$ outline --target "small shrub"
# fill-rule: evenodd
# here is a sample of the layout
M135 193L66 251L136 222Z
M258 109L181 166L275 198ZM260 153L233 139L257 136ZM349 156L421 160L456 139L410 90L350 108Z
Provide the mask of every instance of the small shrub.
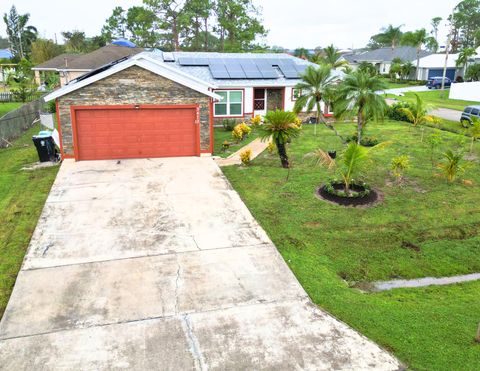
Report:
M240 153L240 157L242 164L246 165L246 166L250 164L251 161L252 151L251 149L246 149Z
M410 109L413 110L413 105L408 102L407 102L400 101L395 103L387 108L387 117L393 120L400 121L408 122L412 123L412 121L408 118L407 114L402 110L406 109Z
M364 136L363 138L362 136L361 142L360 144L365 147L372 147L380 143L380 141L375 137L368 136ZM355 134L346 138L347 143L352 142L357 142L358 136Z
M302 126L302 124L303 124L301 119L298 117L297 116L294 122L294 125L298 127L300 130Z
M400 181L403 177L404 172L410 168L410 160L409 156L405 155L401 155L392 159L391 163L391 167L392 173L397 180L398 181Z
M247 136L251 133L252 129L244 122L241 123L237 125L239 127L243 134L243 136Z
M243 140L244 133L239 125L238 125L236 126L235 126L232 132L232 137L238 142L242 140Z
M46 107L46 111L49 113L56 113L56 101L54 100L47 102Z
M236 120L234 119L223 119L222 121L222 125L225 131L232 131L234 128L236 124Z
M262 121L262 117L259 115L255 115L250 121L252 127L255 128L260 125L261 125Z
M432 166L433 167L435 163L435 156L437 148L438 148L443 141L443 140L439 132L435 132L426 137L426 141L429 147L430 153L430 158Z
M226 140L222 143L222 151L224 152L230 147L231 143Z
M270 154L274 154L276 150L276 146L273 141L270 141L268 144L267 149Z

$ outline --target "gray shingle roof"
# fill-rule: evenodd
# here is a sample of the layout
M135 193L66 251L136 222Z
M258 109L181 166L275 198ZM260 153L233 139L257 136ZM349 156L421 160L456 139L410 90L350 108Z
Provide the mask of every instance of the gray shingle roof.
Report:
M391 62L394 58L399 58L404 61L415 61L417 57L417 53L416 48L407 46L400 46L402 47L397 47L393 50L389 47L387 47L359 53L345 55L342 57L350 63L359 63L363 61L375 63L376 62ZM420 57L424 57L433 53L426 51L422 50L420 53Z
M145 50L142 48L133 48L109 44L90 53L84 54L63 54L34 67L35 69L48 68L79 70L92 70L124 57L137 54ZM68 67L65 66L65 59L67 57Z

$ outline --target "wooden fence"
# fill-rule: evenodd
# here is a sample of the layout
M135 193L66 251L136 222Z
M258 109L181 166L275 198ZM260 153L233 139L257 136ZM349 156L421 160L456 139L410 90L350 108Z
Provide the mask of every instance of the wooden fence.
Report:
M39 118L40 111L43 105L43 97L36 100L25 104L19 108L6 114L0 118L0 148L7 147L12 140L18 137L26 130L33 126L34 122Z

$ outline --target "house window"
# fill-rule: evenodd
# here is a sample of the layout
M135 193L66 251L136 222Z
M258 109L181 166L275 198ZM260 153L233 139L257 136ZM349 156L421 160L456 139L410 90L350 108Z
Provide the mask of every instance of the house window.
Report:
M296 101L301 95L301 89L299 89L293 88L292 91L292 101Z
M265 110L265 89L255 89L254 92L254 110L258 110L261 111Z
M214 116L242 116L243 112L243 92L240 90L230 90L228 91L215 91L215 93L223 97L221 101L214 103Z

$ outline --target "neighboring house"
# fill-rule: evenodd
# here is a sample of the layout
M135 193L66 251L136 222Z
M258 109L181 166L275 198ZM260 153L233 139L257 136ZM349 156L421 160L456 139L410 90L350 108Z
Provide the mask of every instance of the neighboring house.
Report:
M428 80L429 78L443 76L444 69L446 60L446 54L431 54L420 59L419 67L418 80ZM456 61L458 57L458 54L450 54L448 57L447 64L446 77L451 78L449 79L454 80L458 76L463 76L463 67L456 67Z
M374 65L380 74L388 74L393 60L398 58L405 62L409 62L416 63L417 56L417 52L416 48L407 46L402 46L392 49L390 46L369 51L366 51L343 55L341 58L347 61L352 68L356 69L361 62L367 62ZM424 57L430 54L430 52L422 50L419 56Z
M86 74L48 95L46 101L56 99L62 157L80 160L210 155L213 151L213 125L226 118L245 119L277 109L291 110L299 93L293 87L300 81L299 76L311 63L285 54L211 53L190 53L186 52L164 53L155 51L141 53L124 60L115 62ZM341 77L342 72L335 72L336 76Z
M140 48L121 46L111 44L100 48L90 53L84 54L62 54L36 66L32 69L35 73L35 80L38 85L42 84L41 77L41 72L53 71L59 73L61 87L69 83L69 82L86 73L96 69L115 60L142 52L144 49Z

